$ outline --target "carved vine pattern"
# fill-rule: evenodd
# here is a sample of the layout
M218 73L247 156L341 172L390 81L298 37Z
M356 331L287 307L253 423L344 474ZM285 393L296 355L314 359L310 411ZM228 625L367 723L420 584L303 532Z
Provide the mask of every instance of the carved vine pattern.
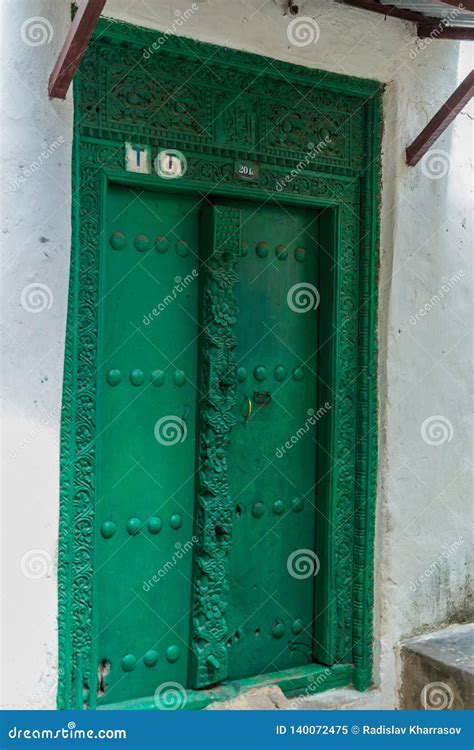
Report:
M225 617L227 586L227 560L232 530L232 502L229 491L227 472L227 453L230 433L235 421L233 411L236 401L236 362L234 350L237 343L233 328L238 313L233 287L238 280L235 268L240 252L240 210L228 207L215 206L206 210L208 223L205 230L204 264L201 272L205 279L202 304L201 379L200 391L203 395L200 418L197 512L197 535L200 541L195 560L196 571L193 616L193 687L198 688L221 681L227 675L227 630Z

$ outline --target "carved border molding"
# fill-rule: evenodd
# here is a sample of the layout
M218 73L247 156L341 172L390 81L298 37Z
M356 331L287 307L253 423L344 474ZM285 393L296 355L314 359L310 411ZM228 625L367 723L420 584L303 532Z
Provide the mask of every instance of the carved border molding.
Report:
M373 547L377 457L376 344L379 164L381 125L379 84L339 76L184 39L171 38L143 65L143 51L156 41L156 32L102 20L94 42L87 52L75 82L75 134L73 158L73 235L65 358L61 447L61 500L59 554L59 671L58 708L93 708L96 678L92 649L93 587L93 538L95 487L95 418L97 323L102 206L108 180L134 181L124 170L124 142L127 138L159 147L164 132L144 125L147 87L139 83L163 74L180 59L185 66L205 59L207 72L200 71L199 85L212 78L213 93L210 102L188 99L202 109L202 117L213 117L212 138L232 138L243 129L243 143L204 142L206 134L190 136L189 130L196 127L186 116L182 122L175 102L167 102L167 118L176 118L167 145L184 150L189 159L184 185L206 194L212 192L279 201L291 200L339 212L339 260L336 269L340 294L336 301L334 334L338 365L333 387L338 396L334 411L333 528L334 570L329 579L327 595L335 610L334 631L336 661L354 664L354 683L360 690L370 686L372 657ZM344 134L339 153L326 154L301 168L302 147L308 135L305 124L293 118L288 126L279 111L290 85L321 109L323 123L329 113L342 115L339 124ZM224 124L215 102L234 87L241 91L246 78L248 107ZM259 180L254 183L235 182L233 164L236 157L260 161ZM123 76L126 93L110 88L118 72L133 59L137 65ZM273 145L257 143L268 124L268 113L275 111ZM123 128L125 106L139 111ZM296 173L281 191L277 186L291 168ZM256 97L265 96L252 118L248 115ZM260 82L255 90L247 84L251 75ZM141 176L144 184L153 185L157 178ZM284 132L292 135L285 143Z

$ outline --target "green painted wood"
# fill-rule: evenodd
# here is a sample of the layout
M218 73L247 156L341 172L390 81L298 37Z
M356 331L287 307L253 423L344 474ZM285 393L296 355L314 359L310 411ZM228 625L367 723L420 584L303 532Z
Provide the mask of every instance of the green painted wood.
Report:
M228 449L233 437L231 433L235 421L234 410L236 398L236 370L234 325L237 313L234 290L238 277L236 271L240 250L240 211L233 206L213 205L202 210L200 282L201 289L200 320L200 376L199 385L200 399L196 518L197 552L195 557L191 681L192 688L200 688L220 682L228 676L227 632L226 611L228 607L227 594L229 587L227 558L232 537L232 502L228 480Z
M331 668L318 665L309 665L296 669L269 673L262 677L243 679L209 689L199 690L188 690L179 707L182 710L196 710L203 709L211 703L230 700L237 697L240 692L246 692L269 686L278 686L288 698L299 697L306 698L329 689L350 685L352 674L352 666L340 664ZM120 703L100 706L99 710L156 710L157 706L154 697L150 696L139 700L133 700ZM299 701L298 706L304 707Z
M239 202L242 215L241 255L235 292L239 311L235 321L237 372L236 423L233 429L227 457L230 488L233 502L232 543L229 553L229 587L227 614L228 631L229 678L236 679L302 666L312 661L312 636L314 613L314 574L319 564L314 554L315 538L316 469L318 410L317 371L319 280L318 276L317 211L309 209L284 210L278 205L256 206L252 203Z
M97 488L95 536L94 613L93 640L98 680L91 683L91 704L124 700L152 693L160 681L173 680L186 685L187 673L187 648L190 619L188 613L191 594L192 554L176 555L192 540L194 519L194 458L195 450L197 350L196 321L198 306L199 211L195 200L190 197L179 200L152 192L141 195L125 187L111 186L107 194L101 266L97 384Z
M118 23L103 21L83 60L75 86L73 245L65 365L61 446L61 504L59 566L59 708L85 708L95 704L100 660L95 633L96 572L95 550L99 518L100 453L99 422L101 335L99 316L106 237L104 231L109 190L114 183L132 187L147 204L146 194L176 196L179 202L205 195L208 200L254 200L254 206L272 199L289 212L299 205L320 209L320 251L319 283L332 297L332 319L324 318L320 308L319 339L322 345L330 337L327 387L335 402L328 421L319 425L317 497L316 548L322 565L315 582L315 658L322 663L353 662L354 683L362 690L371 682L371 643L373 544L376 456L376 373L375 328L380 135L380 84L338 76L274 61L270 67L265 58L174 38L144 59L143 52L156 40L155 32ZM134 175L123 171L125 140L147 144L155 154L164 145L184 151L188 166L185 178L165 182L152 175ZM255 182L237 181L234 174L235 160L258 163ZM307 162L308 143L316 143L328 130L333 144ZM324 472L320 471L327 449L331 452ZM138 663L130 674L141 679ZM185 97L186 117L179 107ZM324 391L318 376L320 402Z

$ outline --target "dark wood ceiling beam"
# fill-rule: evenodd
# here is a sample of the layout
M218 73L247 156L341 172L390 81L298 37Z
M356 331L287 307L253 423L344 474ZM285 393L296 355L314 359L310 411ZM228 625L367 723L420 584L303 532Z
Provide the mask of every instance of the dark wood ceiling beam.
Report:
M70 84L88 44L89 40L98 21L107 0L82 0L75 15L60 53L57 59L49 79L48 91L51 98L65 99Z
M392 5L379 3L372 0L338 0L340 3L361 9L405 20L411 21L415 23L438 22L438 24L440 19L425 16L421 13L399 8Z
M417 30L417 34L419 38L446 39L450 39L464 41L474 41L474 27L459 27L449 26L439 23L435 25L429 24L419 24Z
M415 166L419 161L455 118L456 116L470 100L474 92L474 70L472 70L438 111L413 142L406 150L406 159L408 166Z
M462 11L465 11L474 13L474 0L430 0L442 6L446 6L458 8Z

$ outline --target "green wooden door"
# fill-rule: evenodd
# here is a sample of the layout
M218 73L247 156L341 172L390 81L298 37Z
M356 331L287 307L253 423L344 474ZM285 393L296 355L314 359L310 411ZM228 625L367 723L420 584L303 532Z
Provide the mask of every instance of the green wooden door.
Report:
M275 206L257 207L243 203L241 233L243 254L239 263L236 293L239 312L235 325L237 369L237 420L232 432L228 456L230 490L234 505L233 540L229 555L228 636L229 678L240 678L299 666L311 662L314 601L314 578L307 567L316 564L310 553L315 547L316 426L317 396L316 386L317 308L318 299L316 215L313 211Z
M109 704L154 695L159 686L173 683L189 689L307 664L313 660L314 577L299 565L314 550L317 419L317 302L318 268L316 214L309 210L220 200L213 208L192 196L176 196L116 186L109 189L101 266L100 325L100 365L97 376L98 466L94 590L94 656L97 667L97 702Z
M193 561L189 543L193 535L197 352L198 268L199 207L193 197L174 198L151 192L114 187L109 192L107 202L107 224L103 239L100 304L100 366L98 372L98 485L94 590L94 646L99 677L97 692L99 702L113 703L154 694L158 684L173 680L186 686L187 676L192 568Z

